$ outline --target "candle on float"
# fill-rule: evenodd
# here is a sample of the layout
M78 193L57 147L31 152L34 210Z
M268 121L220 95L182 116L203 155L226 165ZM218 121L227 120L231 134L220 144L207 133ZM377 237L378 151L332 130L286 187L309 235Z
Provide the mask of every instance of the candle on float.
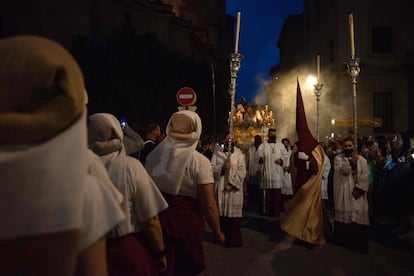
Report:
M236 29L235 47L234 53L238 53L239 41L240 25L240 14L242 13L238 12L237 12Z
M320 83L320 55L317 55L317 83Z
M354 32L354 26L353 17L353 13L350 13L349 16L349 22L350 38L351 56L354 57L355 55L355 49Z

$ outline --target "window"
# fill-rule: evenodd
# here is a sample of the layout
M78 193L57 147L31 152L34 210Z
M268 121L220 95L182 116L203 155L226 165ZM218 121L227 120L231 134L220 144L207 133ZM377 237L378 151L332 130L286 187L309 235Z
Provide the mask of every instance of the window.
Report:
M376 128L374 128L374 132L378 133L391 132L393 131L392 117L393 113L392 100L392 94L390 93L374 93L373 104L374 105L373 112L374 117L378 117L382 119L382 127Z
M372 30L372 53L377 54L389 54L393 53L393 31L392 27L373 27Z

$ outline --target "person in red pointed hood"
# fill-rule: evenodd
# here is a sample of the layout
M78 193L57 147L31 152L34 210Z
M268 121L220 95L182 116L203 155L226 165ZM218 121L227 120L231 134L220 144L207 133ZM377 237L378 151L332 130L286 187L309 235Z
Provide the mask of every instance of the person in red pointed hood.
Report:
M295 164L297 171L295 187L296 192L292 199L285 203L286 215L281 222L281 228L285 231L292 237L297 238L311 244L316 245L325 244L325 239L323 233L323 214L321 192L321 185L323 174L323 167L325 156L323 148L312 135L308 127L299 83L298 79L297 84L296 128L298 139L298 153L295 154Z

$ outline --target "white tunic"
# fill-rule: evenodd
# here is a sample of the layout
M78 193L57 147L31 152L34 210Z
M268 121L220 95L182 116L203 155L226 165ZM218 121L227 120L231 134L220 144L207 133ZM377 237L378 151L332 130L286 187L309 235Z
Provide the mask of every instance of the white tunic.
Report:
M243 184L246 173L246 166L245 157L241 150L234 146L234 151L230 156L230 160L231 166L228 175L228 183L226 179L226 175L221 175L222 166L228 158L226 153L219 151L215 152L212 157L211 162L214 174L215 184L215 189L219 210L220 216L230 217L242 217L243 201ZM224 188L229 183L237 188L237 190L233 190L229 192L224 191Z
M260 169L260 165L257 158L256 157L256 148L254 144L250 145L247 151L247 166L248 172L247 177L254 177L259 169Z
M284 171L283 174L282 184L281 193L287 195L292 195L293 193L292 180L290 171ZM292 151L288 148L287 150L285 146L282 150L282 156L283 164L282 168L285 167L289 167L290 165L290 159L291 153Z
M368 203L367 198L367 193L356 199L352 195L353 187L357 187L368 193L368 174L367 161L360 155L357 161L357 172L355 176L353 176L350 164L347 158L342 154L338 154L334 160L334 193L335 215L335 220L344 223L349 223L353 222L364 225L369 225Z
M323 175L321 187L322 197L322 199L326 199L327 200L329 199L328 190L328 179L331 167L331 164L328 156L325 155L323 170Z
M263 158L265 159L261 167L261 180L259 185L260 189L281 189L282 185L283 171L283 167L275 163L276 160L282 158L282 150L284 149L284 145L279 142L273 143L263 142L258 148L256 154L256 159Z

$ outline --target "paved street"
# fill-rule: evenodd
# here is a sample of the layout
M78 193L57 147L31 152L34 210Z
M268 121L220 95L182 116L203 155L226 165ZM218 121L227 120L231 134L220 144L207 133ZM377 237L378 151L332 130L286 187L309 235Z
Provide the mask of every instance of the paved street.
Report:
M275 250L276 246L285 236L279 225L279 219L265 217L258 215L246 206L244 221L244 226L242 230L244 245L239 248L225 248L212 243L212 235L208 231L205 246L207 269L200 275L204 276L247 275L336 275L414 275L414 250L407 243L400 240L390 231L390 227L374 223L370 228L370 253L365 255L342 248L332 244L328 244L314 249L307 248L300 242L294 242L291 248L281 251Z

